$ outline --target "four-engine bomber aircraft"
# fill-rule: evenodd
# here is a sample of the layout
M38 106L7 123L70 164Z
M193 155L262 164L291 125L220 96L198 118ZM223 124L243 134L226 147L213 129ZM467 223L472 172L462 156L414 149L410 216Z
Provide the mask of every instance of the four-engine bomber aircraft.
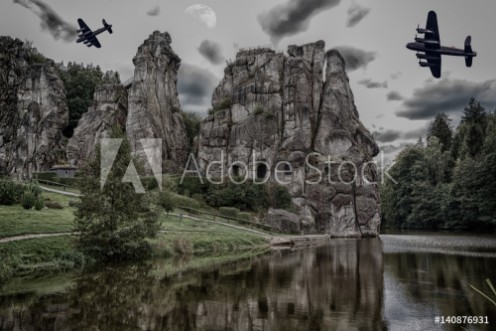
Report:
M424 38L415 38L416 43L408 43L406 47L411 50L417 51L417 57L419 60L419 65L422 67L429 67L434 77L439 78L441 77L441 55L460 56L465 57L465 62L467 67L472 67L473 58L478 54L471 49L471 38L469 35L465 41L465 46L463 50L451 47L447 47L441 46L438 24L437 15L434 11L429 11L427 24L425 29L418 27L417 32L424 35Z
M112 29L112 25L107 24L104 18L102 21L104 27L97 30L93 32L86 24L82 19L78 19L78 23L80 28L77 32L79 33L77 43L81 43L82 42L89 47L93 46L97 48L101 48L101 45L96 37L100 33L107 31L111 34L113 33Z

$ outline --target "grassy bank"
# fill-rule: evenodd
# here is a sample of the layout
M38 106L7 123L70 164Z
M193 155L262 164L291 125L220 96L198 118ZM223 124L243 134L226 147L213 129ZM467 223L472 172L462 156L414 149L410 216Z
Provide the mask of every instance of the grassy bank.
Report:
M244 231L216 224L191 220L186 218L181 220L177 217L164 214L160 219L161 225L161 231L155 239L151 240L154 258L164 258L184 256L197 257L214 257L229 254L240 254L263 250L268 248L268 242L263 237ZM83 256L75 250L73 242L74 238L70 236L32 239L4 243L0 243L0 281L16 276L39 273L64 271L76 268L85 264ZM72 232L73 227L74 209L67 204L74 198L52 193L43 192L44 196L61 204L63 209L24 210L20 205L10 206L1 206L0 211L0 238L31 234Z

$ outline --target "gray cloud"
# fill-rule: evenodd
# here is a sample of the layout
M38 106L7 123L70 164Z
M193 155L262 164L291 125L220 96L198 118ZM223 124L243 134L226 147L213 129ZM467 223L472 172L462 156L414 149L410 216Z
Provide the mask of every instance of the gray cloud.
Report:
M391 79L395 80L399 78L401 76L402 76L403 73L400 71L397 72L390 75Z
M335 48L341 53L344 58L346 63L346 68L348 72L356 70L360 68L366 68L368 64L376 59L377 54L374 52L367 51L348 46L339 46Z
M178 73L178 90L182 105L185 106L196 106L207 105L210 103L210 99L214 89L218 82L218 79L210 71L193 65L186 64L182 64Z
M149 16L158 16L160 13L160 6L158 5L148 11L147 14Z
M278 43L282 38L296 34L307 30L308 29L311 18L323 11L329 9L338 5L341 0L289 0L286 2L278 5L263 14L259 15L258 19L263 31L267 33L270 36L273 43Z
M47 31L56 39L61 39L67 42L71 42L74 41L77 35L77 27L69 23L64 20L49 6L43 2L39 0L14 0L14 2L28 9L38 16L41 20L41 25L42 29Z
M370 12L370 8L364 7L358 4L352 4L350 8L348 10L348 14L347 27L353 27L360 23L362 19L366 17L369 13Z
M404 100L404 97L397 91L390 91L387 95L387 100L390 101L400 101Z
M383 132L374 132L373 134L375 138L378 142L387 143L389 143L397 140L401 138L403 134L399 131L393 130L387 130Z
M417 139L420 137L426 137L428 129L428 126L426 126L421 128L405 132L403 136L404 139Z
M445 78L441 80L424 86L415 90L412 97L404 101L402 105L402 110L395 113L399 117L403 117L414 120L423 120L432 119L437 113L441 112L459 114L461 113L471 97L475 97L480 102L487 107L492 108L496 106L496 80L490 80L483 82L470 82L466 80Z
M382 82L373 81L370 79L364 79L360 81L357 83L363 85L369 89L386 88L388 87L388 83L386 81Z
M217 65L221 64L225 61L225 57L222 55L222 51L221 46L217 43L213 41L209 40L204 40L200 45L198 49L199 53L205 58L213 64Z

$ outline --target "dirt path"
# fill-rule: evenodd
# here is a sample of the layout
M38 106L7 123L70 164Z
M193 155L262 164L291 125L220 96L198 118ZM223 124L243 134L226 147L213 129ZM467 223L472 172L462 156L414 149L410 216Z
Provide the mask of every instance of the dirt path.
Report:
M76 233L66 232L65 233L61 233L41 234L30 234L11 237L4 238L0 239L0 243L5 243L24 240L34 239L47 238L52 237L67 236L75 234Z
M57 190L45 187L40 185L40 188L45 191L55 193L64 195L74 197L81 197L81 195L80 194L64 191Z

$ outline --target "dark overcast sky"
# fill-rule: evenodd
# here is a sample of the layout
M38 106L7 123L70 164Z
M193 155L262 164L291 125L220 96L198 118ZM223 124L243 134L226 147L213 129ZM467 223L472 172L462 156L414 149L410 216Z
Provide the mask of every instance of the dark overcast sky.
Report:
M118 70L124 80L132 75L132 59L138 47L153 30L167 31L172 35L174 51L183 59L180 85L183 108L205 112L209 105L211 91L223 74L224 59L233 59L238 48L262 45L285 51L289 44L303 44L323 39L328 48L339 47L355 57L349 76L362 121L372 131L383 132L382 142L400 144L424 131L429 120L439 111L445 111L456 120L471 95L476 96L492 109L496 106L496 50L494 34L496 30L496 1L488 0L400 0L217 0L201 1L179 0L84 0L16 0L2 0L0 14L0 34L31 40L41 52L57 61L73 61L98 64L105 69ZM472 69L465 68L463 58L444 58L442 80L432 80L428 69L419 68L414 53L405 49L406 43L412 41L417 24L425 25L428 10L437 10L442 44L461 47L467 34L473 35L473 47L479 54ZM53 34L63 35L60 29L75 23L80 16L92 27L99 28L103 17L114 25L114 35L101 35L102 50L89 49L61 38L55 39ZM210 27L185 12L189 6L199 4L210 7L215 15L215 27ZM203 20L213 26L213 14L206 14ZM48 19L52 32L41 24L41 19Z

